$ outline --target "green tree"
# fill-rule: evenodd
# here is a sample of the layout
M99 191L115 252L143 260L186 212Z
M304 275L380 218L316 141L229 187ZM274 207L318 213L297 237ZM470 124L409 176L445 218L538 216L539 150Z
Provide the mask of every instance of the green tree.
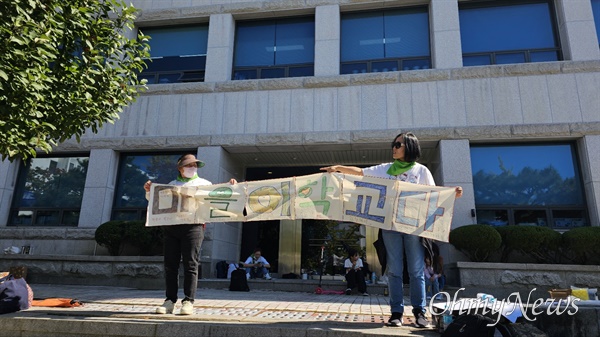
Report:
M124 34L133 28L136 9L118 0L1 0L0 5L0 152L3 159L36 157L36 148L50 153L53 146L74 136L79 141L82 134L89 130L95 133L106 122L113 123L125 106L134 101L140 90L145 89L145 80L139 81L136 75L145 68L144 58L150 57L146 36L141 35L136 39L130 39Z

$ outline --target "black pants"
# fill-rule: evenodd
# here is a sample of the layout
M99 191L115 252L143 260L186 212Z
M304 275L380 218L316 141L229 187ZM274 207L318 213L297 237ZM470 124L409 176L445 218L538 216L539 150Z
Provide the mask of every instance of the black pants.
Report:
M351 269L345 276L347 284L347 288L353 289L357 286L358 286L358 290L361 294L366 292L366 284L364 274L362 270L363 269L357 270Z
M179 277L179 271L180 261L183 261L183 265L184 281L183 288L185 299L189 300L193 302L195 297L198 280L198 271L200 247L204 238L204 229L202 225L194 224L188 224L184 225L172 225L164 227L164 267L166 287L166 298L176 303L178 297Z

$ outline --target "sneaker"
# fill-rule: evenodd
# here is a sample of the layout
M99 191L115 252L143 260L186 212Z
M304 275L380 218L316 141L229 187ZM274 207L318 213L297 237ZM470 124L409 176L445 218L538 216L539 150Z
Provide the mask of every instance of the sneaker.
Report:
M390 318L386 324L386 326L397 327L401 327L402 325L402 313L394 312L393 312Z
M361 294L364 296L369 296L368 292L365 292Z
M156 308L156 313L159 314L172 314L174 309L175 303L174 303L170 300L166 299L164 302L160 307Z
M272 280L272 276L271 278L270 274L266 274L265 277L266 280Z
M431 326L430 322L429 322L425 316L424 312L420 311L421 312L415 312L415 320L416 318L415 325L419 328L427 328Z
M246 279L248 280L252 277L251 276L248 272L246 275Z
M182 306L180 310L180 315L189 315L193 314L193 302L189 301L183 301L182 304Z
M351 295L352 291L352 289L351 288L347 288L345 292L346 295Z

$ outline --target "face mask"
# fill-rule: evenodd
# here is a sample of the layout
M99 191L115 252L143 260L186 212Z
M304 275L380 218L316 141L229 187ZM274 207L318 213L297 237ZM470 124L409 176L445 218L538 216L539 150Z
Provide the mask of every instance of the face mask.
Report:
M185 178L193 178L197 171L197 168L191 167L185 167L183 170L182 176Z

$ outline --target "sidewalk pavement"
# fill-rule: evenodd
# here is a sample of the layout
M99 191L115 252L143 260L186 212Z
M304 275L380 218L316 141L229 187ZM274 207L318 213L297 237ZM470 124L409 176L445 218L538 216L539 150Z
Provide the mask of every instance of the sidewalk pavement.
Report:
M214 289L198 288L193 315L185 316L179 315L180 301L176 306L175 314L159 315L154 313L156 308L164 302L164 290L142 290L120 287L30 284L36 299L51 298L69 298L81 300L85 306L72 308L55 308L35 307L16 313L0 315L0 336L170 336L246 336L258 335L262 337L275 336L363 337L368 336L440 336L434 329L419 329L415 327L410 305L405 308L404 326L397 328L383 326L389 316L389 297L380 295L363 296L359 294L347 295L252 290L248 292L232 292L225 289ZM405 303L411 303L406 297Z

